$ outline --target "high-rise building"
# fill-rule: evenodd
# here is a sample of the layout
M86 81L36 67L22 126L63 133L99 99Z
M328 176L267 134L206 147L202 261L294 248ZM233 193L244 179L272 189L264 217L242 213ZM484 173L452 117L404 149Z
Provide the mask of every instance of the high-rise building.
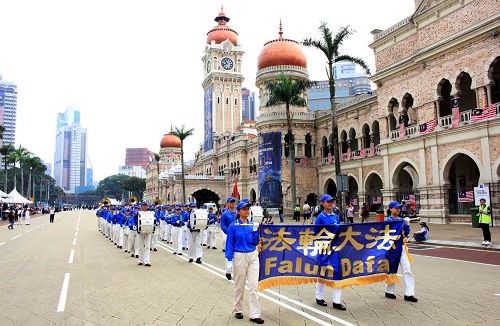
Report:
M15 141L16 121L17 99L17 86L13 83L2 80L2 75L0 75L0 125L4 126L5 130L3 134L3 144L9 144L14 145Z
M242 88L242 120L245 121L251 120L255 120L256 116L255 109L255 93L246 88Z
M45 165L46 169L45 174L52 177L52 163L44 163L46 162L42 163Z
M150 159L154 157L152 152L149 149L145 148L126 148L125 166L140 166L145 169L146 169Z
M87 130L80 125L80 111L72 109L68 109L63 113L58 113L57 120L56 145L54 163L54 177L56 184L66 192L71 193L75 192L76 187L87 185Z
M339 63L334 66L333 71L335 82L335 100L337 104L344 103L358 95L371 93L372 89L371 88L370 79L366 75L356 72L356 66L351 63ZM329 83L326 79L325 81L320 81L309 88L307 92L308 96L308 108L313 111L316 110L331 109L329 87Z
M132 176L140 178L146 178L146 169L140 166L120 166L118 172L118 174L125 175L132 177Z

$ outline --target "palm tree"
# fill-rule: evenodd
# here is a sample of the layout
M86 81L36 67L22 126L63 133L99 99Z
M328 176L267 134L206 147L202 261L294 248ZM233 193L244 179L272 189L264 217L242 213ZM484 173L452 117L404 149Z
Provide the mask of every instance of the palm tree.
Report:
M31 157L26 160L26 164L29 170L28 184L27 197L34 197L34 175L32 178L32 175L38 171L36 170L41 168L39 167L43 165L43 164L42 160L38 157L34 156L36 157Z
M4 166L4 192L6 192L7 194L8 188L8 177L7 173L8 165L10 162L9 158L10 154L14 151L14 147L11 144L7 144L0 147L0 154L1 154Z
M309 38L305 39L302 44L307 47L313 47L322 51L325 55L327 59L327 75L329 82L330 99L332 120L333 146L336 176L341 175L341 171L339 153L339 147L338 128L335 101L335 82L333 74L333 66L334 64L342 61L354 63L360 65L364 70L367 75L370 75L370 69L363 59L347 54L339 54L339 48L348 37L355 32L348 26L339 29L334 38L332 32L325 22L322 22L319 28L321 36L320 40ZM340 188L338 188L337 194L337 198L340 210L342 212L342 202Z
M156 162L157 174L157 199L160 199L160 182L159 178L160 170L160 166L159 164L161 157L158 153L153 153Z
M21 145L19 145L17 149L14 150L13 155L15 159L14 163L14 167L15 169L15 163L18 162L20 166L21 184L20 194L24 196L24 185L23 172L23 168L22 170L23 165L30 156L32 153L27 150L26 148Z
M292 209L296 208L297 202L296 189L295 156L294 137L292 127L292 120L293 116L290 110L290 106L305 107L307 104L306 100L301 95L314 83L308 80L299 79L297 80L289 78L282 72L276 80L267 81L265 84L268 94L268 100L266 104L266 107L274 106L284 104L286 109L287 127L288 143L290 163L290 177L292 201Z
M182 178L183 200L184 204L186 201L185 181L184 168L184 152L183 148L185 139L193 134L194 128L188 129L187 130L183 124L181 128L175 127L173 131L171 131L171 134L177 136L181 141L181 164Z
M0 140L3 140L3 135L5 131L5 127L2 125L0 125Z

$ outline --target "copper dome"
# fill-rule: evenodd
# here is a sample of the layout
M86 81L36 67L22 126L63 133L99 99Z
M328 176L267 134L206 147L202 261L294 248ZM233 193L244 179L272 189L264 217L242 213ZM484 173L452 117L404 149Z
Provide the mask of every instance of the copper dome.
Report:
M161 148L180 148L181 146L181 139L174 135L169 133L164 135L161 140L160 145Z
M210 44L213 40L217 45L225 41L225 40L229 40L233 45L238 45L238 33L229 27L227 23L230 19L226 16L222 9L219 15L214 20L219 24L207 33L207 44Z
M299 43L293 40L283 38L282 26L280 22L279 38L275 40L270 41L265 44L258 58L258 70L273 66L289 65L307 68L307 63L305 55L299 45Z

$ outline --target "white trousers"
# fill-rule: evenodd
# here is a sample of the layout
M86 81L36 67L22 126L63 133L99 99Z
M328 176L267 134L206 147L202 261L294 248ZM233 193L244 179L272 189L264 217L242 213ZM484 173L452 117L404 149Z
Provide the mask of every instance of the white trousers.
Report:
M404 290L405 296L414 296L415 292L414 279L411 269L411 265L409 261L405 250L403 249L401 254L400 265L402 270L403 280L402 284ZM395 294L396 284L394 283L392 284L386 284L386 293Z
M106 233L107 237L111 239L112 229L112 223L107 222L107 224L105 225L107 225L106 229L107 231Z
M166 222L164 220L160 220L159 236L161 241L165 240L164 236L165 234L165 230Z
M207 245L211 247L215 247L216 246L217 236L217 227L215 226L209 226L207 230L207 235L208 233L207 240Z
M180 228L178 227L172 227L171 233L172 239L172 243L173 249L175 253L179 253L181 252L180 241Z
M249 305L249 318L260 318L261 311L257 294L257 289L259 274L259 260L257 250L249 253L234 252L233 261L233 272L235 285L234 298L234 308L233 312L238 313L242 313L242 308L245 285L247 285L249 289L248 301ZM246 280L249 283L245 284Z
M165 241L170 242L172 242L171 236L172 226L171 224L166 224L164 232L165 232L164 237Z
M222 237L223 237L222 247L225 251L226 248L226 244L227 236L224 232Z
M113 224L113 242L116 244L118 244L119 238L119 230L120 226L117 224Z
M181 234L181 238L180 242L183 248L188 248L188 232L189 232L186 226L182 226L180 234Z
M25 218L25 224L28 225L30 224L30 214L28 213L26 213Z
M150 263L150 249L152 233L141 233L139 235L138 233L139 242L138 240L139 254L139 262L145 263Z
M131 230L128 241L128 250L130 253L134 253L134 255L138 256L139 254L139 243L138 245L139 238L136 231L135 230Z
M117 223L118 242L117 240L118 246L123 247L124 239L124 234L123 227L122 227L118 224Z
M324 300L325 284L320 283L316 283L316 299L320 300ZM339 288L333 288L333 293L332 298L333 303L340 304L341 302L341 289Z
M126 251L128 251L128 243L129 235L125 234L125 229L123 229L123 242L122 247L125 248Z
M188 250L188 258L191 259L196 259L201 258L203 254L201 240L201 231L188 231L188 237L189 241Z
M151 241L151 248L156 249L157 249L158 245L158 229L155 229L154 233L152 234Z
M208 231L209 230L205 229L201 231L201 241L202 245L207 245L208 235Z

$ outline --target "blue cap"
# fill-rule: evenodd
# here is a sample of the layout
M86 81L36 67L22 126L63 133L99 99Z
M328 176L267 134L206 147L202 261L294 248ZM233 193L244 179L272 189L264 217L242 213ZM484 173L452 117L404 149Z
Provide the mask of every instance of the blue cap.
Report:
M177 204L174 208L176 210L180 210L180 208Z
M389 209L396 208L400 208L404 205L396 201L391 201L389 204Z
M324 195L320 197L320 202L324 202L334 200L336 200L336 198L331 196L332 195L326 194L324 194Z
M229 203L231 201L235 201L237 200L233 197L231 196L227 198L226 203Z
M247 200L249 199L244 199L238 203L236 207L237 210L239 210L245 207L250 206L251 206L251 203Z
M144 201L143 200L140 204L141 206L146 205L148 204Z
M196 203L194 202L190 202L189 206L192 207L196 207Z

